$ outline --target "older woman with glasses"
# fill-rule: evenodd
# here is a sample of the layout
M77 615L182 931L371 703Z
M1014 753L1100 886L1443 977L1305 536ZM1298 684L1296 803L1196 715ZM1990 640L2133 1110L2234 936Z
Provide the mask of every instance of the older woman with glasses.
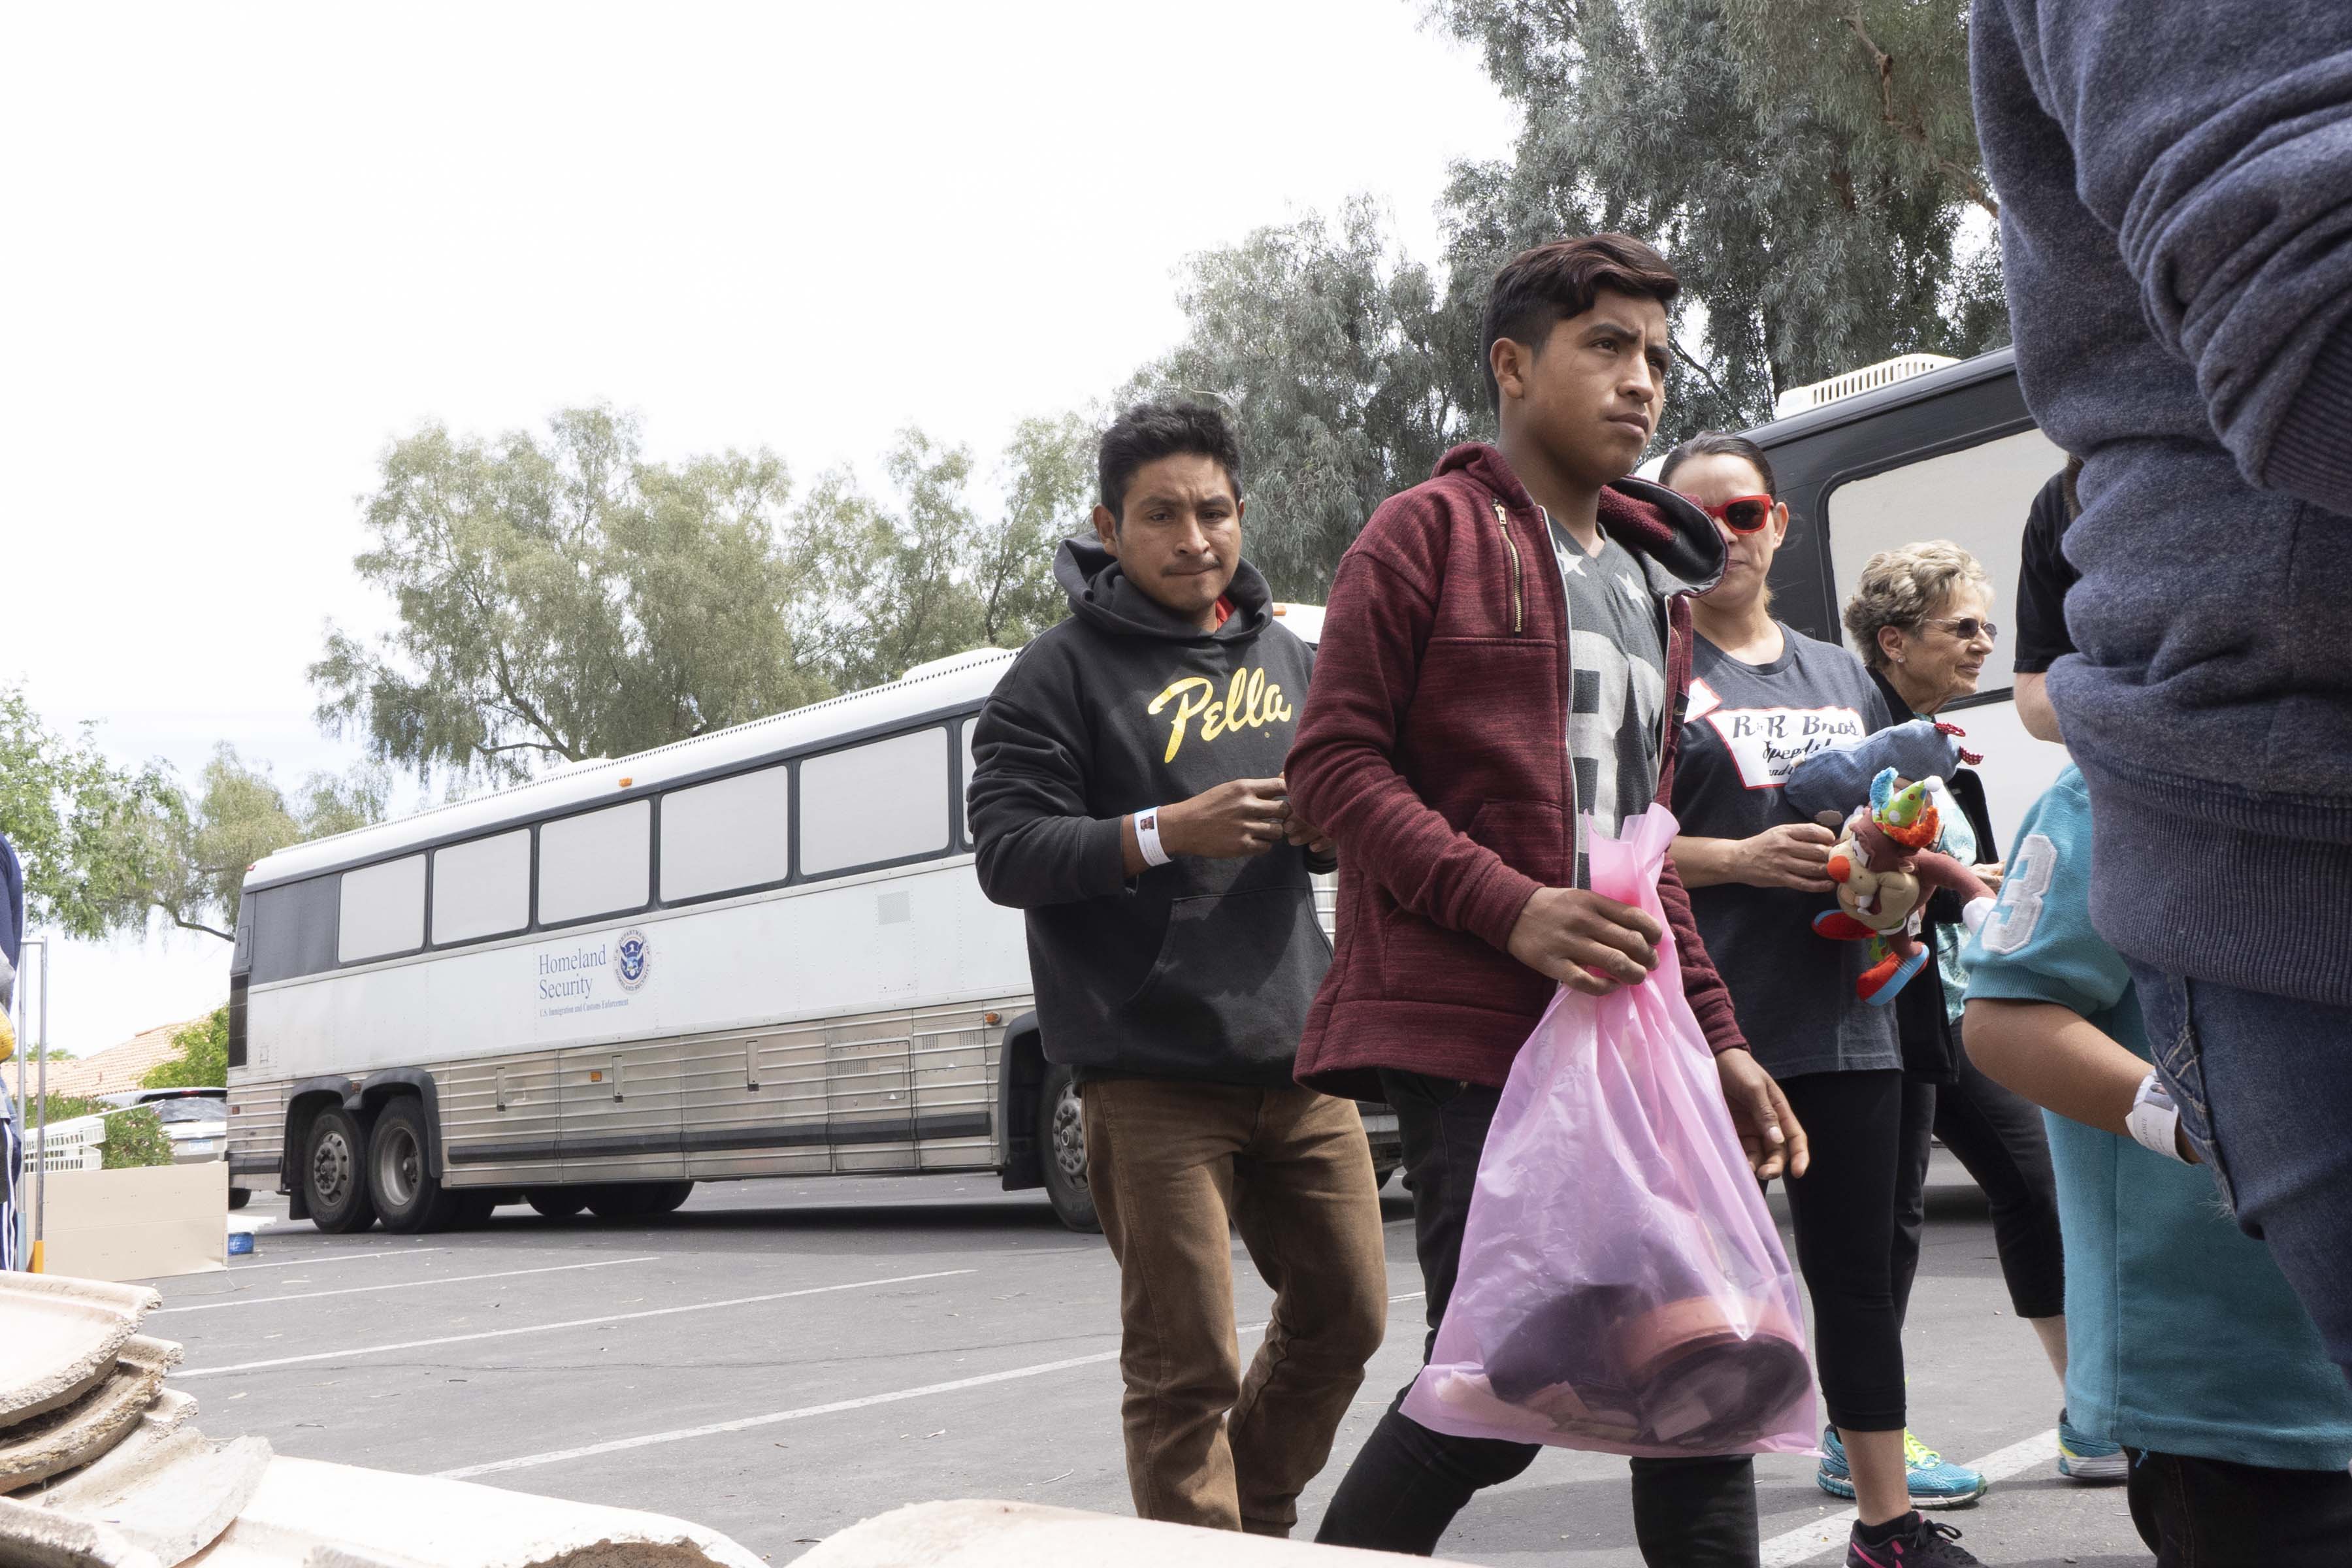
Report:
M1895 1003L1908 1081L1904 1107L1906 1180L1900 1205L1896 1268L1906 1285L1916 1267L1931 1131L1957 1157L1990 1199L1997 1248L2015 1312L2031 1322L2063 1384L2065 1363L2063 1265L2053 1175L2042 1119L2033 1107L1980 1073L1968 1058L1959 1027L1967 980L1958 955L1967 938L1951 895L1939 895L1927 906L1925 932L1938 960L1904 988ZM1998 642L1990 580L1976 558L1954 543L1938 540L1881 552L1868 561L1843 616L1851 646L1862 656L1895 721L1932 715L1975 693ZM2001 868L1980 780L1965 767L1947 781L1946 837L1939 847L1978 868L1997 887ZM2062 1410L2060 1474L2088 1481L2120 1479L2120 1457L2110 1444L2068 1427Z

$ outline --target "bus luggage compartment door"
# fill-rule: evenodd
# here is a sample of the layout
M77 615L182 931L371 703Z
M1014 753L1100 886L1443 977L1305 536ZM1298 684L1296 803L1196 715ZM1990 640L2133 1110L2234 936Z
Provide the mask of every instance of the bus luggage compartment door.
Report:
M456 1063L435 1069L441 1128L445 1183L453 1186L486 1185L518 1177L553 1179L560 1173L558 1067L556 1052L539 1051Z
M674 1042L653 1044L633 1043L569 1048L560 1052L562 1167L565 1182L676 1180L688 1174L684 1154L680 1046Z
M911 1020L905 1015L886 1015L834 1026L826 1030L827 1131L836 1171L908 1171L916 1168L914 1114L910 1066Z
M830 1173L832 1166L828 1129L828 1053L821 1028L782 1026L740 1036L717 1037L688 1044L685 1060L684 1103L687 1153L691 1175L700 1178L772 1176Z

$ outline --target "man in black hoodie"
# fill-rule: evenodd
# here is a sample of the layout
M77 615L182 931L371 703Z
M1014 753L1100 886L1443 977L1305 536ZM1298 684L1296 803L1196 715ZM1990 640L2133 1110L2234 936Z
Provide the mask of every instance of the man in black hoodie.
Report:
M1318 1472L1386 1324L1386 1268L1369 1146L1354 1105L1293 1083L1296 1044L1332 951L1317 921L1309 870L1331 868L1329 845L1290 812L1281 771L1311 672L1311 650L1276 619L1264 577L1241 559L1240 461L1232 429L1215 410L1183 404L1131 407L1101 440L1096 542L1065 541L1055 567L1074 613L1027 647L992 695L976 728L970 802L979 877L992 900L1024 910L1045 1055L1078 1075L1092 1195L1121 1272L1123 1417L1130 1489L1140 1517L1285 1536L1295 1523L1297 1493ZM1230 1233L1236 1226L1276 1299L1258 1356L1242 1376L1233 1309Z

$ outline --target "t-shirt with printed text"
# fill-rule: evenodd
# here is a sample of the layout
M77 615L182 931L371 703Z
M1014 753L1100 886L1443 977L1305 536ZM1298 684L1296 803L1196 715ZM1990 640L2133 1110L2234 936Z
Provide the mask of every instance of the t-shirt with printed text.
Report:
M1784 646L1779 657L1759 666L1743 663L1698 637L1672 803L1683 835L1743 840L1778 826L1808 820L1783 799L1782 790L1798 762L1816 752L1855 742L1892 722L1885 705L1860 662L1849 651L1780 626ZM1694 913L1706 946L1725 978L1739 1023L1759 1062L1779 1078L1826 1071L1892 1068L1903 1066L1893 1010L1860 1002L1853 985L1864 965L1866 943L1826 940L1811 929L1813 915L1834 907L1832 894L1720 883L1690 889Z

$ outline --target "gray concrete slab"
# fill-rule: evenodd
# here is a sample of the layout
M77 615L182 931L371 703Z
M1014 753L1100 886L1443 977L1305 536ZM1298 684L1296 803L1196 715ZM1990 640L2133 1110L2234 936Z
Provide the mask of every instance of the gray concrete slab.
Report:
M849 1523L908 1501L982 1495L1116 1512L1129 1510L1119 1444L1116 1269L1099 1239L1063 1232L1035 1194L1003 1194L990 1177L797 1179L705 1186L667 1223L546 1222L524 1208L503 1209L485 1228L412 1240L380 1234L331 1238L282 1220L226 1273L157 1283L166 1301L148 1330L187 1345L179 1384L200 1397L209 1434L258 1433L281 1453L419 1473L467 1473L495 1486L679 1515L723 1531L776 1563ZM1958 1459L1993 1454L2048 1430L2060 1392L2030 1330L2011 1317L1983 1209L1941 1164L1908 1339L1916 1429ZM1469 1562L1634 1565L1623 1460L1558 1450L1465 1512L1444 1550ZM2000 1482L1980 1507L1948 1515L1988 1563L2108 1568L2146 1562L2117 1489L2079 1489L2041 1465ZM1405 1201L1393 1186L1387 1198L1391 1295L1391 1334L1301 1510L1311 1530L1346 1463L1420 1356L1423 1307ZM1759 1500L1768 1541L1837 1510L1801 1458L1759 1460ZM1236 1310L1242 1323L1262 1321L1270 1296L1236 1247Z

